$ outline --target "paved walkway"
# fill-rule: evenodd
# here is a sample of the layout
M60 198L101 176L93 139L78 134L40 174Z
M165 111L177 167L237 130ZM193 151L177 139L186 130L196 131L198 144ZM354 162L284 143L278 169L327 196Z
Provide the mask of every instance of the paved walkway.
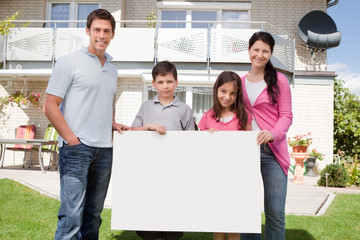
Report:
M292 182L293 176L290 172L288 179L288 189L286 205L286 214L303 215L322 215L336 195L332 192L335 190L331 188L317 187L316 184L319 177L304 177L305 184L301 185L297 185ZM0 168L0 179L3 178L13 179L27 186L53 198L59 199L60 191L59 175L56 171L50 170L52 171L47 170L45 174L40 171L40 169L35 167L22 169L20 165L13 167L8 167ZM112 185L111 182L105 203L105 207L111 208L111 201ZM352 189L347 190L343 189L341 193L360 193L359 189L354 190Z

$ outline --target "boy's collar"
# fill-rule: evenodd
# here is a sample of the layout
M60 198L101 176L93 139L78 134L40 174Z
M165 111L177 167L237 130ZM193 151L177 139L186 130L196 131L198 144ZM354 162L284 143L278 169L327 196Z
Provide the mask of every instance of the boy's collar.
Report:
M169 104L167 105L178 106L179 106L179 101L177 97L178 96L174 96L174 97L173 101ZM155 104L156 103L160 103L161 105L160 99L159 101L158 95L156 95L153 100Z

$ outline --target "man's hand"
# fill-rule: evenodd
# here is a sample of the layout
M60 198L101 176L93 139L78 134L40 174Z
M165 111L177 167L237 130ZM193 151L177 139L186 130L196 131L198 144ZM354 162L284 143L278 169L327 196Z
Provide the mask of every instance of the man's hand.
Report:
M122 133L122 131L126 131L131 130L131 128L125 125L117 123L113 123L113 131L118 131L116 132Z

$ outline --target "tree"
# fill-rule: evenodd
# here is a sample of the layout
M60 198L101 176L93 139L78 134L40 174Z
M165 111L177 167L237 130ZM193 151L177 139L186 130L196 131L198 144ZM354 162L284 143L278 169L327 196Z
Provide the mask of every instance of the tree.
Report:
M351 93L349 89L344 87L344 81L340 79L335 79L334 86L334 153L338 153L338 151L344 151L344 156L346 161L350 162L354 161L355 155L359 154L360 150L360 102L359 97Z
M12 22L15 20L19 17L20 14L17 10L11 17L7 16L4 20L0 20L0 49L2 46L2 44L4 40L4 37L2 36L8 35L10 32L11 28L13 28L16 26L15 23ZM3 62L0 56L0 67L4 66L3 65ZM28 23L27 23L20 27L25 27L30 24Z
M3 20L0 20L0 33L1 35L5 35L9 34L11 28L15 27L15 24L11 21L16 20L16 19L19 15L19 12L15 12L11 17L7 17Z

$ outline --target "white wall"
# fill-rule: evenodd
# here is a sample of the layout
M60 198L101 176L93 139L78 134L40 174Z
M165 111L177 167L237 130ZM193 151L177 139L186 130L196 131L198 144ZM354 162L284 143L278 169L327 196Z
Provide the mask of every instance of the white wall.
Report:
M314 85L296 84L291 86L293 106L293 113L294 117L292 126L290 128L287 136L289 137L309 132L312 132L313 142L309 149L310 150L314 148L326 155L324 160L321 162L317 161L321 169L325 166L327 162L332 163L333 151L333 96L334 94L333 85Z

